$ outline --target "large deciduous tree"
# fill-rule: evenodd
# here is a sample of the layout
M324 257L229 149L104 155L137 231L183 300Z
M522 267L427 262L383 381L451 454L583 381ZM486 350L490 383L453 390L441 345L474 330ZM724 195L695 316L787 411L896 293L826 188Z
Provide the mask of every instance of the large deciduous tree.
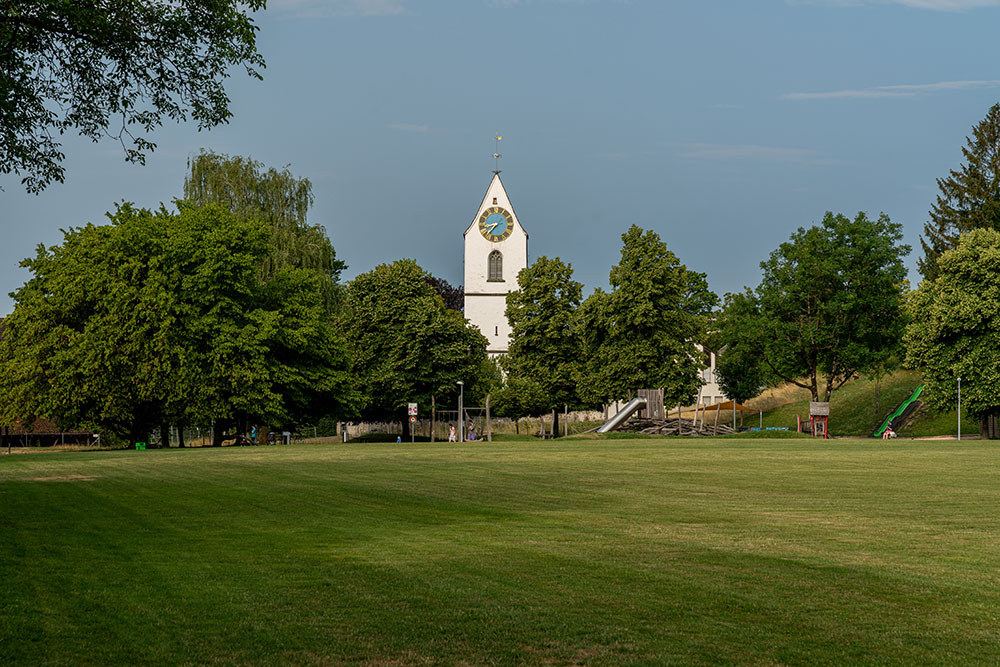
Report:
M339 283L339 275L346 265L336 257L335 250L322 226L308 223L308 213L314 201L311 182L306 178L299 178L286 169L266 168L261 162L245 157L224 155L205 150L188 161L188 172L184 181L184 199L197 206L220 205L239 218L262 221L270 231L270 249L257 260L258 277L264 282L275 280L287 269L297 269L313 274L313 286L317 289L328 317L334 317L342 302L342 287ZM283 358L301 356L304 351L292 345L282 351ZM270 425L261 426L260 437L266 439ZM331 406L331 414L336 414L335 406Z
M275 424L289 424L332 408L348 412L354 397L350 383L346 343L327 314L314 271L286 267L264 282L255 268L271 248L270 229L260 221L238 218L216 206L200 208L181 202L177 213L120 206L108 225L89 225L67 231L62 245L39 249L35 257L24 262L33 277L14 294L16 304L0 343L0 416L6 422L44 415L67 427L92 426L132 440L142 440L161 423L192 424L261 418Z
M162 124L164 119L196 121L200 130L227 122L231 115L224 84L232 66L243 67L250 76L259 79L265 62L256 49L256 26L248 14L264 7L266 0L78 0L57 2L49 0L1 0L0 11L0 173L23 174L22 182L29 192L39 192L52 182L64 180L63 155L57 136L73 130L96 141L108 136L121 142L127 161L142 163L155 144L144 135Z
M909 246L899 244L903 229L884 214L872 221L862 212L853 219L827 212L820 225L799 229L761 264L763 279L757 289L729 296L719 322L719 342L730 353L747 361L760 357L765 377L794 384L810 390L813 401L828 401L834 391L859 374L883 365L897 348L906 322L901 307L906 274L903 258L910 250Z
M654 231L645 231L634 225L622 237L621 261L610 271L611 292L596 290L580 307L580 321L585 363L580 376L581 391L588 403L623 399L629 392L643 388L663 388L665 404L689 403L700 385L701 354L696 345L705 341L709 313L717 302L717 297L708 288L704 274L688 270Z
M537 385L545 399L539 407L546 411L555 409L558 420L558 409L566 405L578 404L577 380L581 356L580 340L576 328L575 317L582 298L582 284L572 279L573 268L559 259L541 256L530 266L520 271L517 277L518 290L509 292L506 298L506 315L512 330L509 352L503 362L509 376L508 380L513 381L511 398L527 393L516 389L529 389L528 381ZM553 432L558 434L558 421L553 424ZM519 403L527 404L521 401L511 401L512 408Z
M427 273L412 260L399 260L391 264L384 264L351 280L346 289L346 307L341 316L342 325L352 344L355 374L364 402L358 413L362 418L374 420L404 418L407 402L429 405L432 396L453 398L457 392L457 381L464 381L466 388L465 396L470 400L480 399L481 384L488 372L485 337L465 320L461 313L447 308L440 296L427 280Z
M933 279L937 276L936 259L945 251L955 247L959 234L978 228L1000 229L1000 102L990 108L985 118L972 129L972 136L966 138L966 146L961 149L966 162L958 170L951 170L948 177L936 180L940 192L929 214L930 219L925 225L921 240L924 256L919 262L920 273L926 278Z
M957 378L962 377L962 402L964 408L978 419L983 437L1000 438L1000 230L977 229L961 235L956 248L944 251L937 259L937 276L933 279L925 279L911 296L908 307L912 317L905 334L906 364L922 372L926 387L922 395L935 407L942 409L955 408Z

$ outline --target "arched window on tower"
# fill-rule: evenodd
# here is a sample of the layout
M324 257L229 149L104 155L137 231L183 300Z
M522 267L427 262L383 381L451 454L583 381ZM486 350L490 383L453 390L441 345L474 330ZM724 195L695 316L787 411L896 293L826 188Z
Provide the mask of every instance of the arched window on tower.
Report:
M488 281L494 282L503 282L502 267L502 254L497 250L495 250L490 253L488 260Z

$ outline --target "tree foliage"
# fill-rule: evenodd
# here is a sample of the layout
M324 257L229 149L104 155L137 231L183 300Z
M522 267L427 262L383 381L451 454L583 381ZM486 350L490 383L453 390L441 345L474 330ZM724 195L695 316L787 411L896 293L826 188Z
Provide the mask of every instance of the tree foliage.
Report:
M708 288L704 274L688 270L653 231L645 231L634 225L622 237L621 261L610 271L611 292L596 290L581 306L579 316L585 363L580 375L581 390L587 402L605 402L625 398L629 392L642 388L663 388L665 403L689 403L700 385L701 354L695 345L705 340L709 314L718 299Z
M0 345L0 418L8 421L45 415L66 427L92 426L131 439L142 439L162 422L197 424L253 417L285 425L315 414L318 409L349 411L354 400L348 372L347 345L328 317L315 271L286 267L262 282L255 267L270 250L270 229L259 221L238 218L216 206L200 208L181 202L177 213L120 206L108 225L89 225L64 232L64 244L50 248L40 246L35 257L23 263L34 275L14 296L16 303Z
M247 13L264 8L265 0L180 0L77 0L61 2L46 0L1 0L0 11L0 173L23 174L22 182L29 192L39 192L53 181L64 181L63 155L57 136L73 130L95 141L108 136L122 143L127 161L142 163L155 144L144 136L168 119L182 121L193 119L201 130L227 122L232 115L223 84L231 66L242 66L251 77L258 78L265 62L256 49L256 26Z
M544 414L552 409L552 402L539 381L531 377L524 377L507 375L503 380L502 385L495 394L494 405L494 410L497 416L510 418L515 420L525 417Z
M957 396L957 378L962 377L962 400L964 409L979 419L981 432L987 437L997 438L1000 415L1000 230L976 229L960 235L956 249L944 251L937 260L937 276L933 279L925 279L911 297L908 306L911 318L905 334L906 364L922 372L926 387L921 396L937 409L954 409Z
M758 357L765 366L764 375L809 389L813 401L829 401L830 395L849 380L884 363L897 349L905 323L901 307L906 271L903 260L910 246L899 245L903 229L882 213L875 221L860 212L853 220L827 212L819 226L800 228L762 263L763 279L757 289L729 296L719 322L719 343L730 353L748 361Z
M464 312L464 289L461 284L457 287L453 286L444 279L428 274L427 281L437 292L442 298L447 308L460 312Z
M959 234L978 228L1000 229L1000 103L992 106L983 120L972 129L972 137L967 137L962 152L966 162L958 170L951 170L948 177L936 180L940 192L929 214L930 219L924 226L924 235L920 238L925 257L919 261L919 269L925 278L933 279L937 276L936 259L945 251L955 247Z
M444 302L427 280L427 273L412 260L399 260L360 275L347 285L345 309L341 316L342 326L347 333L353 349L354 369L361 394L366 398L357 413L364 419L403 418L406 404L411 401L429 405L431 396L452 397L457 394L457 381L464 381L469 401L483 399L474 391L487 371L486 339L457 312L446 308Z
M511 341L508 354L503 361L512 390L522 398L533 397L525 401L515 401L515 395L508 396L513 405L529 406L545 411L578 404L577 379L581 355L580 342L576 328L575 317L582 298L582 284L572 279L573 268L559 259L541 256L530 266L520 271L517 277L518 290L507 293L505 313L512 330ZM535 384L544 398L541 403L535 402Z
M239 217L264 221L271 230L272 249L260 260L259 267L263 279L272 278L283 266L316 270L333 280L323 284L334 286L346 264L336 258L336 253L323 227L309 224L306 216L314 201L311 182L306 178L297 178L287 169L265 168L262 163L245 157L222 155L205 150L188 162L189 171L184 182L184 199L198 205L219 204ZM332 312L337 300L337 292L324 293Z
M741 404L761 394L764 388L770 384L772 379L767 373L766 366L762 363L760 358L742 348L734 348L724 350L717 354L715 372L717 384L724 395L728 398Z

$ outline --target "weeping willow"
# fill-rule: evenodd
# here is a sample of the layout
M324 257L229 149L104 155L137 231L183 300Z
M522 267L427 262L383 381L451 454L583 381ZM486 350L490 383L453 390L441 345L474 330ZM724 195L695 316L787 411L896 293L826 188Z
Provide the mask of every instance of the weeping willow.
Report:
M338 278L345 265L336 256L335 251L322 226L308 224L307 214L314 201L311 182L306 178L298 179L286 168L276 170L250 158L222 155L203 150L200 154L188 160L188 171L184 183L184 198L200 206L215 203L225 206L234 214L264 221L272 228L272 252L263 259L258 269L261 279L265 281L275 276L280 269L287 267L310 269L321 273L329 279L322 281L324 296L331 309L339 298Z

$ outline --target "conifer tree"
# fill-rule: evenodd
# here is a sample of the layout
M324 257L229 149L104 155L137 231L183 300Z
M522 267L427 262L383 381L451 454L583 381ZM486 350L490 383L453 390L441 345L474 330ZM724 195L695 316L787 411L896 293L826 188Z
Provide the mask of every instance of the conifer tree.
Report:
M925 224L921 242L925 257L919 261L919 270L924 277L932 279L937 276L936 261L943 252L956 247L959 234L977 228L1000 229L1000 102L991 107L985 118L973 128L972 137L967 137L966 146L962 150L966 163L959 170L951 170L948 177L937 180L940 192Z

